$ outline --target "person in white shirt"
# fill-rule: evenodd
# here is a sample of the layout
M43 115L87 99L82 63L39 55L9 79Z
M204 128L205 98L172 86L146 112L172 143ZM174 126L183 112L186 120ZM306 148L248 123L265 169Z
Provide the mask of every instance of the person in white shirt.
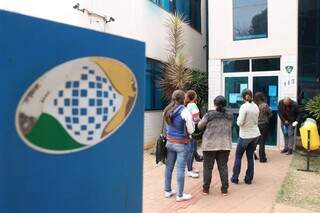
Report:
M240 107L239 114L237 120L237 124L240 129L239 134L239 138L235 155L235 158L233 170L233 174L231 180L232 183L238 184L239 180L239 176L241 169L241 162L243 154L246 152L247 161L248 165L244 181L247 184L251 184L254 176L254 153L256 144L260 136L260 132L258 126L259 109L257 105L253 101L253 96L251 90L245 89L242 93L242 97L245 103Z

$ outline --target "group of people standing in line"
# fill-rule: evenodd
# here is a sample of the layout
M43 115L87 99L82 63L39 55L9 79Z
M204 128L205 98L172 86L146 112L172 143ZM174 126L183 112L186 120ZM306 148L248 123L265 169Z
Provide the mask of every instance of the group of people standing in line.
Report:
M221 192L225 197L228 193L229 184L228 169L227 165L232 145L232 136L233 114L226 109L227 105L227 101L223 96L219 96L214 99L215 110L208 111L201 119L199 110L196 104L197 100L197 95L195 91L191 90L185 92L181 90L177 90L173 92L171 102L164 110L163 117L166 125L167 149L167 154L165 170L165 184L164 189L166 198L169 198L176 194L176 201L185 201L191 199L192 195L184 193L185 173L185 168L187 165L187 176L195 178L199 178L199 171L193 167L193 160L203 161L203 194L208 195L210 191L210 187L214 162L217 162L221 183ZM241 169L241 161L245 152L246 154L248 167L247 168L244 180L245 184L252 184L254 173L254 156L263 163L267 162L265 150L265 145L270 125L269 125L272 112L265 100L263 93L257 92L254 97L250 89L246 89L242 91L242 98L244 102L239 109L239 115L237 119L237 124L239 127L239 138L236 150L233 171L230 181L235 184L239 184L239 176ZM293 144L293 129L300 114L298 104L289 98L285 98L279 102L278 110L285 139L285 147L280 153L292 154ZM202 141L202 145L203 157L197 153L197 142L193 135L201 131L203 132ZM171 188L172 174L176 165L177 185L177 192ZM259 144L259 159L255 154L257 144Z

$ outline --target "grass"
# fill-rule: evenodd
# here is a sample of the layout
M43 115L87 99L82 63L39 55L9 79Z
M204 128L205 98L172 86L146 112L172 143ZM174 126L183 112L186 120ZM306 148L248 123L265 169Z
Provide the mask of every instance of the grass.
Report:
M277 203L285 204L286 205L299 207L311 210L320 212L320 172L306 172L296 170L298 169L306 169L306 157L300 155L300 153L295 153L292 161L290 167L289 172L282 185L278 193L277 199ZM320 171L320 156L315 158L310 158L310 169Z

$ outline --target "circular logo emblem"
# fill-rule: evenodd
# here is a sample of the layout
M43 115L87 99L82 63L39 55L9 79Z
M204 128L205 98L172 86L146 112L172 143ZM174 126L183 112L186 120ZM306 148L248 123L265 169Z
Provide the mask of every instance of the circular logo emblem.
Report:
M124 64L114 59L102 57L88 57L69 61L55 67L44 74L32 84L22 97L16 111L16 126L18 133L24 142L32 148L38 151L51 154L64 154L79 151L93 146L103 141L107 138L120 127L129 115L134 106L137 95L137 81L132 71Z

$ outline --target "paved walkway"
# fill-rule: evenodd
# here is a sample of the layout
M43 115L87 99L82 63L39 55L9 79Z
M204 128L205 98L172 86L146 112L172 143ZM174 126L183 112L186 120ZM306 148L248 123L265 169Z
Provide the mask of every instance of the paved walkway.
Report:
M192 200L184 202L175 202L175 198L164 198L163 186L164 178L164 165L156 165L154 156L146 152L144 155L144 190L143 199L144 205L143 209L145 213L176 212L193 212L197 213L206 212L237 213L245 212L248 213L268 213L272 211L273 203L283 180L287 173L291 159L291 157L278 153L280 152L267 150L268 161L265 165L256 161L255 168L255 177L252 185L246 185L241 181L238 185L230 184L229 192L228 196L223 197L220 192L220 179L215 165L211 187L209 196L202 195L202 163L195 163L195 167L201 170L200 179L193 179L186 176L185 191L193 196ZM229 161L229 175L230 177L234 157L234 153L231 153ZM240 180L242 180L245 173L246 162L244 158ZM176 177L174 172L173 179L173 187L175 190Z

